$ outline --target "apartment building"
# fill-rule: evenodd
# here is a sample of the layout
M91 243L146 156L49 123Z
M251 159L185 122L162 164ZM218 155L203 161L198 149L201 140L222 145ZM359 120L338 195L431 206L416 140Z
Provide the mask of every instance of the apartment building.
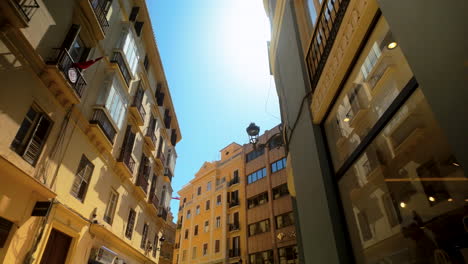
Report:
M249 144L242 146L236 143L232 143L220 151L221 159L213 162L205 162L193 179L179 191L180 203L174 255L174 263L297 263L296 233L294 226L294 217L292 203L286 184L286 159L284 155L284 149L275 141L268 141L272 136L279 133L279 126L265 132L259 139L259 145L255 148Z
M297 222L300 263L468 263L468 220L466 168L468 164L465 98L467 94L466 64L468 39L460 35L467 27L465 16L468 6L462 1L452 1L449 5L438 1L344 0L265 0L264 5L272 25L272 38L269 46L270 64L279 96L288 156L288 187L297 207L298 217Z
M76 1L7 0L0 3L0 121L2 128L0 139L0 263L158 263L162 238L172 218L169 208L172 191L171 184L177 156L175 147L181 135L145 1L80 0Z

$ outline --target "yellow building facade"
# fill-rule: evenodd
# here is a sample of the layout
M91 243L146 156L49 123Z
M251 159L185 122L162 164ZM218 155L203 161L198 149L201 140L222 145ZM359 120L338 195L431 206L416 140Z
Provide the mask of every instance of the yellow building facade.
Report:
M247 144L242 146L236 143L231 143L220 151L220 160L211 162L205 162L192 180L179 191L180 201L174 256L174 264L191 263L298 263L298 250L296 240L295 218L293 202L287 187L286 158L280 135L281 128L278 126L270 130L265 131L258 139L258 145Z
M9 1L0 2L0 122L2 126L0 139L0 263L157 263L163 260L161 249L171 247L164 237L174 231L169 205L172 192L171 182L177 157L175 145L182 138L151 26L145 1Z
M179 191L180 203L178 224L176 234L176 240L173 263L226 263L237 262L241 259L245 259L247 254L245 237L241 233L245 228L245 204L239 201L244 197L244 188L241 187L240 180L244 175L243 147L233 142L221 151L221 157L220 161L205 162L193 179Z

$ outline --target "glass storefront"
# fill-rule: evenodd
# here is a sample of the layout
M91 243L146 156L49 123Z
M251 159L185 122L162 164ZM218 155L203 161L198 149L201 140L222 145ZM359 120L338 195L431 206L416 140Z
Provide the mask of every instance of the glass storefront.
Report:
M327 140L335 171L340 172L338 184L353 249L358 263L436 263L468 263L468 179L451 151L444 134L434 117L421 89L410 85L413 75L397 43L393 40L385 19L381 18L370 37L342 92L324 124ZM406 92L411 96L403 98L397 96ZM388 114L397 105L397 110ZM383 129L374 129L378 126Z

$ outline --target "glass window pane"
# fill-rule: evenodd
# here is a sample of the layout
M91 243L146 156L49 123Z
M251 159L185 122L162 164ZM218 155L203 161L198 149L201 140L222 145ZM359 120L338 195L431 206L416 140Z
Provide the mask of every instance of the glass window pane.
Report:
M355 254L364 263L439 263L435 259L442 257L449 263L465 263L466 259L467 241L466 231L463 222L467 214L468 190L468 181L453 155L442 131L438 125L421 90L417 89L365 151L339 181L339 188ZM373 250L376 246L380 250Z
M377 25L344 86L342 91L325 122L324 126L327 136L328 144L335 170L339 169L345 161L356 148L400 92L413 76L410 68L403 54L399 48L390 49L386 46L393 41L389 26L382 17Z

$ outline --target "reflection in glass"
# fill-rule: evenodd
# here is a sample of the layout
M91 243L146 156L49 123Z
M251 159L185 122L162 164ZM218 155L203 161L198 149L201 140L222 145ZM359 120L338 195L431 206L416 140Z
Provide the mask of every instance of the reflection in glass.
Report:
M382 19L377 23L376 27L352 71L350 77L345 84L342 92L324 124L330 151L336 172L358 145L408 82L413 76L411 70L398 46L392 49L387 48L388 44L394 42L386 20ZM379 162L378 157L373 160L362 161L367 164L361 170L365 170Z
M354 250L359 263L468 263L468 228L467 224L468 210L468 180L453 156L442 132L434 118L421 90L417 89L365 151L339 181L339 187L352 240Z

